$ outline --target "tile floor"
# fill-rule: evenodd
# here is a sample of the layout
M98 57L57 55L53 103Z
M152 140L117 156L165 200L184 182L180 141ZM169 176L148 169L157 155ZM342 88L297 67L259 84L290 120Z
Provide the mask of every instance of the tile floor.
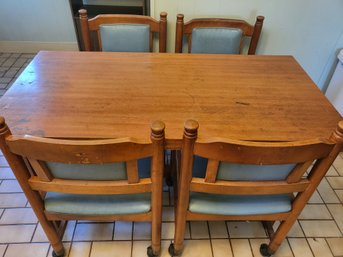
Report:
M320 185L277 253L274 257L322 257L343 256L343 153L341 153ZM40 257L51 256L51 248L32 210L14 177L5 159L0 152L0 257L27 257L31 256ZM93 257L108 256L135 257L146 256L146 248L150 243L150 225L146 223L118 222L106 223L100 222L74 221L69 223L63 239L69 257ZM207 222L191 222L186 232L186 246L182 257L258 257L260 243L268 241L265 231L259 222ZM3 95L17 77L34 56L33 54L0 54L0 96ZM161 257L168 256L167 249L173 237L174 223L174 218L172 198L172 190L165 187L162 233L162 250Z

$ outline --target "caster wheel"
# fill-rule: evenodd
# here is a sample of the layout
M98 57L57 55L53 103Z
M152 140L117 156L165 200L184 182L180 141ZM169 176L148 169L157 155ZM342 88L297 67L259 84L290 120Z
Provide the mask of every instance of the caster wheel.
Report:
M174 244L171 243L168 249L168 251L171 256L175 256Z
M173 187L173 180L171 178L167 178L166 181L167 186L171 187L172 185Z
M150 257L157 257L160 255L156 255L154 254L151 246L150 245L147 249L147 255Z
M54 251L52 252L52 256L55 257L64 257L65 253L64 249L58 254Z
M260 248L260 252L262 256L269 257L271 256L271 254L268 249L268 245L266 244L261 244Z

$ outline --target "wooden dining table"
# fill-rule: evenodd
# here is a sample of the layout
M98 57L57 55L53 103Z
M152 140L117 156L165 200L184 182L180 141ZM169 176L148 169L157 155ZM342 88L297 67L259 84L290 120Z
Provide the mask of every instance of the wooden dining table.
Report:
M155 120L163 120L166 125L166 147L172 149L178 149L181 143L184 121L192 118L199 122L199 141L211 138L224 138L260 141L292 141L319 138L328 138L342 118L302 68L292 56L258 56L154 53L67 52L53 52L43 51L38 53L9 90L0 100L0 115L4 117L13 134L63 138L107 138L130 137L142 142L149 141L150 123Z

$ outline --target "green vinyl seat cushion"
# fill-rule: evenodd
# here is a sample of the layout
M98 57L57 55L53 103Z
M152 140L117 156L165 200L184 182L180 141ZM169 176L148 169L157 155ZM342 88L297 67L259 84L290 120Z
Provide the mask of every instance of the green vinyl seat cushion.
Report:
M286 194L272 195L231 195L209 194L205 193L191 192L190 196L189 207L189 211L196 213L214 214L229 215L238 215L261 214L267 214L283 212L287 212L291 210L291 203L292 199L291 195Z
M197 53L220 54L239 54L241 38L242 38L242 32L240 29L230 28L195 28L192 30L191 51L193 53Z
M84 215L117 215L126 214L145 213L151 211L151 193L132 194L114 195L89 195L71 194L67 194L52 192L47 192L44 202L46 211L57 213Z
M101 39L102 51L115 52L150 52L150 26L142 24L104 24L99 26L100 28L100 35Z

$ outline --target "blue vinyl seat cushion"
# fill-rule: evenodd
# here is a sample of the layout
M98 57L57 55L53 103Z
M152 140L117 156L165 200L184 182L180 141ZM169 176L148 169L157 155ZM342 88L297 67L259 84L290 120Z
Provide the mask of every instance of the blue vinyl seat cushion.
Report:
M219 164L217 179L228 180L242 180L246 181L253 180L257 181L260 180L282 180L286 178L290 172L295 166L295 164L275 165L253 165L232 163L220 162L220 166ZM204 178L205 176L207 165L207 159L199 156L194 156L193 172L193 176L196 177Z
M46 164L48 168L54 177L63 179L82 180L114 180L127 179L126 168L126 164L123 162L100 164L67 164L61 163L47 162ZM140 159L138 161L138 170L140 178L146 178L150 177L150 170L151 156L146 158Z
M242 38L242 32L240 29L230 28L195 28L192 30L191 51L193 53L197 53L220 54L239 54L241 38Z
M283 212L287 212L291 210L292 196L287 194L271 195L231 195L209 194L205 193L191 192L190 196L189 207L189 211L197 213L215 214L228 215L238 215L261 214L267 214Z
M150 26L142 24L104 24L99 26L100 28L100 34L102 47L102 51L115 52L150 52Z
M57 213L84 215L117 215L124 214L145 213L151 211L151 193L134 194L112 195L89 195L67 194L52 192L47 192L44 202L46 211Z

